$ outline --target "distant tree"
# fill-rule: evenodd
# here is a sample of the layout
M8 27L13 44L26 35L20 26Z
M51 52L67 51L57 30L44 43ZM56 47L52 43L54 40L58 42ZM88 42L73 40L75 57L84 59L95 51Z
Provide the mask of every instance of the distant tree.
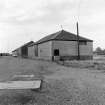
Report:
M105 56L105 50L104 48L103 53Z
M103 49L102 51L101 47L97 47L94 53L98 54L99 55L103 55Z
M96 50L96 52L101 52L102 51L101 47L97 47Z

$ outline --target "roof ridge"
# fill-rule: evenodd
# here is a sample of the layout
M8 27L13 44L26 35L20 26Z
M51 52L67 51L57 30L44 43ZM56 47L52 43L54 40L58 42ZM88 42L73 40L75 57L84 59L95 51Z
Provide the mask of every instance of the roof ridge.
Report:
M57 32L56 33L53 39L56 39L57 36L61 34L63 30Z
M52 40L59 40L72 41L76 41L77 39L77 35L74 33L72 33L62 29L62 30L56 32L52 34L46 36L42 38L36 42L34 44L38 44L46 42ZM80 36L79 35L79 38L82 42L83 40L90 41L94 41L87 38ZM33 45L33 44L32 44L32 45Z

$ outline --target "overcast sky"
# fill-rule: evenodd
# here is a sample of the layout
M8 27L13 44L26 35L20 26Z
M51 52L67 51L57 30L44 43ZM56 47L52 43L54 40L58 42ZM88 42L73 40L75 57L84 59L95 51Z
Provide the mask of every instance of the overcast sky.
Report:
M88 38L94 40L94 49L99 46L103 48L105 48L105 0L0 0L0 52L12 51L14 49L31 40L36 41L43 37L47 35L58 31L61 30L60 24L61 25L62 25L64 30L70 31L71 32L76 33L76 21L79 20L79 29L81 36L87 37Z

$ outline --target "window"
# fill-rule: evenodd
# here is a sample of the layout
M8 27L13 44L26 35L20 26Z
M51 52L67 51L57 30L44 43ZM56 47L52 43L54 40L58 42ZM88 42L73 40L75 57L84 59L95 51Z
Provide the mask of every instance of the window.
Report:
M54 56L59 56L59 49L55 49L54 52Z
M87 45L87 42L85 41L80 41L79 44L82 45Z

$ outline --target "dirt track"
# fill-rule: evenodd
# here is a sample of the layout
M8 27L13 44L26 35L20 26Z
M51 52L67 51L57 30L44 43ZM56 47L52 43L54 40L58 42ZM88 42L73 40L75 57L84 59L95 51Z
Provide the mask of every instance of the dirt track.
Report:
M32 105L36 103L38 103L35 105L47 105L49 102L49 105L93 105L99 105L99 103L105 105L104 97L105 83L105 74L102 72L104 71L84 69L78 68L66 67L59 65L55 63L44 61L39 61L24 59L8 57L6 57L0 59L0 80L6 80L11 79L11 76L15 74L33 74L43 76L45 81L43 85L42 91L38 93L39 92L33 92L29 90L9 90L1 91L0 94L1 94L0 99L0 105L5 105L7 102L11 104L18 103L24 103L25 105L30 103Z

